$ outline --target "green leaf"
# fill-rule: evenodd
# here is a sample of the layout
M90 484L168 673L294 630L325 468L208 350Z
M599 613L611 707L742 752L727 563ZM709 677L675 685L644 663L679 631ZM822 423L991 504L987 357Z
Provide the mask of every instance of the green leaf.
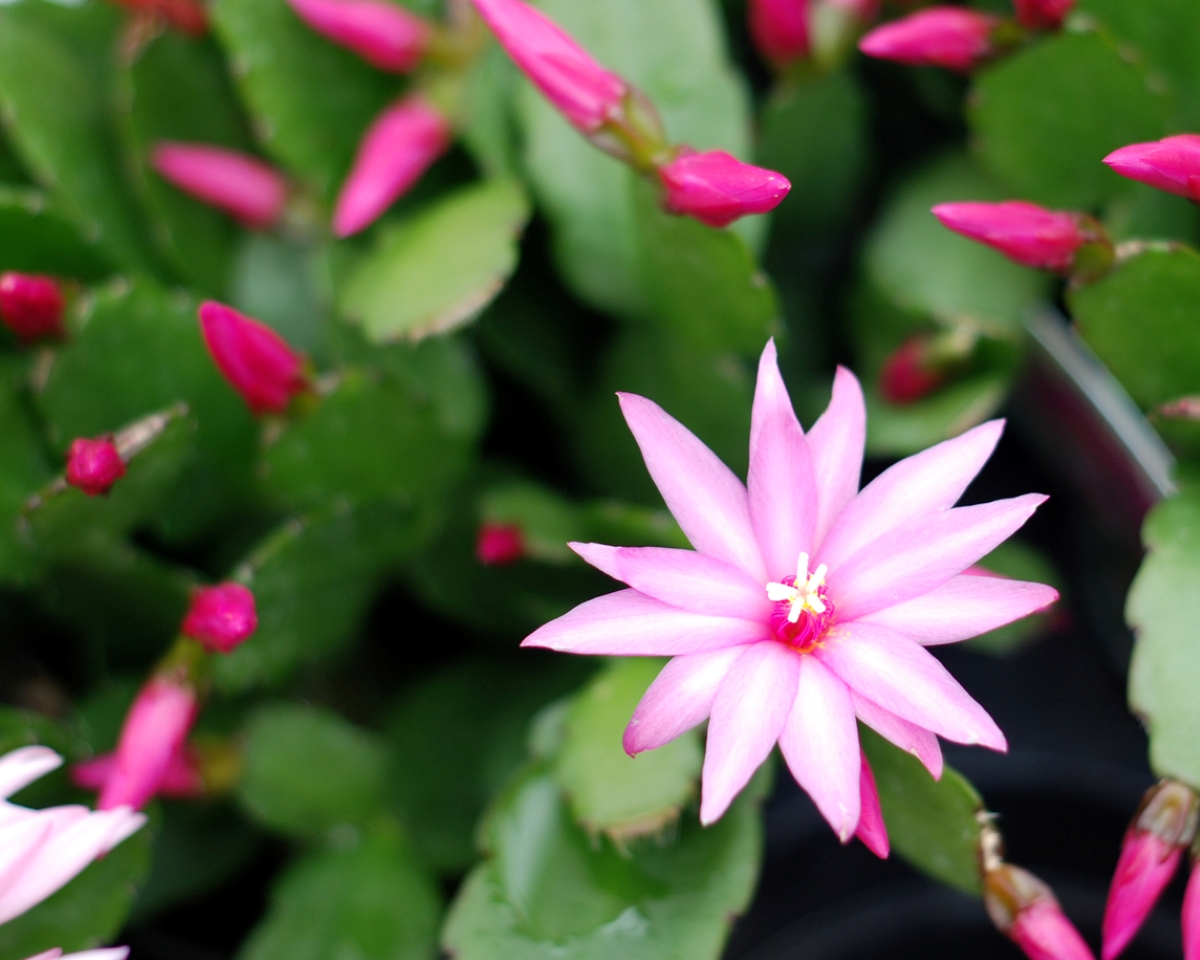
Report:
M356 265L341 294L340 309L350 318L360 323L371 341L418 340L431 334L447 332L471 320L495 297L518 264L518 240L531 212L521 187L513 180L496 180L468 186L438 200L381 235L374 249Z
M256 131L266 150L298 176L310 182L326 199L331 199L351 165L360 138L396 92L394 79L313 31L299 19L284 0L219 0L212 10L215 27L231 60L235 79L251 113Z
M640 843L630 857L622 857L609 843L593 847L586 833L572 822L553 777L535 770L505 796L491 817L489 834L495 858L470 873L452 908L443 932L443 947L459 960L489 960L498 956L534 960L714 960L720 955L731 919L747 907L757 879L762 839L756 797L748 790L716 825L705 829L688 817L672 843Z
M330 510L288 522L267 538L235 572L235 576L254 591L259 622L255 635L230 655L215 659L213 677L218 690L231 694L282 683L295 675L297 671L346 650L356 635L360 624L385 577L413 551L425 533L412 511L396 504L374 504Z
M38 189L0 185L0 270L46 273L92 281L101 279L111 272L109 264L94 239L88 240L68 213Z
M1137 634L1129 676L1129 706L1146 723L1150 739L1150 763L1157 775L1177 778L1195 787L1200 787L1200 706L1196 691L1200 670L1200 650L1195 641L1195 626L1200 616L1200 593L1195 589L1200 572L1200 492L1191 487L1155 507L1146 519L1142 536L1148 551L1127 598L1126 619Z
M7 358L0 360L0 580L20 579L29 575L33 569L32 559L18 535L17 522L21 508L32 492L48 481L52 475L37 429L19 392L26 371L23 364Z
M641 835L660 834L679 818L682 808L694 798L702 761L702 751L698 731L692 730L662 747L631 758L622 747L622 736L640 699L666 661L650 658L634 658L617 661L604 670L575 698L566 719L565 741L556 761L555 773L567 795L573 815L590 834L604 833L620 845Z
M489 41L485 50L476 60L466 79L463 128L461 135L463 143L485 175L490 178L512 177L520 173L514 102L520 73L499 44Z
M442 901L432 881L416 865L396 837L376 833L352 850L310 853L289 869L273 888L269 910L238 954L239 960L326 960L340 958L359 960L433 960Z
M149 828L144 828L86 869L56 893L26 913L0 926L0 960L20 960L57 947L67 952L86 950L111 943L123 926L150 866L152 837Z
M329 349L328 306L319 288L320 252L267 234L246 232L242 235L236 251L230 293L230 304L239 310L271 326L294 348L307 353L319 362Z
M1120 177L1102 164L1105 155L1126 144L1161 138L1166 132L1167 97L1153 91L1143 70L1122 57L1115 44L1096 33L1062 33L1039 41L978 74L969 99L968 119L984 166L1019 197L1053 207L1086 209L1095 207L1127 188Z
M117 11L94 3L63 12L40 0L25 0L0 11L0 103L8 132L25 165L79 225L85 237L95 237L100 248L115 262L145 270L153 263L140 230L139 215L128 183L110 112L112 80L108 64L121 16Z
M972 785L954 769L945 766L941 779L936 782L918 759L900 750L869 729L860 725L860 741L873 771L892 848L919 869L941 882L978 896L981 888L977 849L981 824L977 815L983 811L983 801Z
M1200 327L1196 323L1194 304L1200 301L1200 254L1186 248L1150 249L1129 258L1101 281L1068 291L1068 304L1083 336L1139 405L1146 410L1195 391L1200 379Z
M957 436L996 414L1006 400L1011 382L1010 376L1000 373L985 373L942 388L915 403L898 406L887 403L869 386L866 392L868 416L866 449L873 456L907 456L947 439Z
M260 708L251 718L246 733L247 744L243 777L238 796L245 810L256 820L271 829L302 837L319 837L341 826L362 824L374 819L383 807L385 746L379 736L356 727L333 712L292 704Z

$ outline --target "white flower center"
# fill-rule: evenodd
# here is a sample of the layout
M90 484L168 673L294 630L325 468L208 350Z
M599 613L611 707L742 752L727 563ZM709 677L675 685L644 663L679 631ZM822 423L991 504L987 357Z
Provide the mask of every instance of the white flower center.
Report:
M824 585L828 566L821 564L810 574L808 569L809 557L806 552L800 552L797 564L797 571L794 583L771 582L766 585L767 597L774 602L789 602L788 622L797 623L804 612L809 611L818 617L826 612L827 604L818 593Z

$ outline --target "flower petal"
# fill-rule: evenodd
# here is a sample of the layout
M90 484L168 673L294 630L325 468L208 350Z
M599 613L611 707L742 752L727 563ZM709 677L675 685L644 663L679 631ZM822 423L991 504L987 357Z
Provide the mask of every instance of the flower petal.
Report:
M708 825L718 820L771 751L779 737L795 699L801 657L778 642L756 643L740 656L720 686L712 706L702 778L701 823Z
M855 834L872 852L882 859L886 859L890 852L890 846L874 776L865 754L861 761L860 787L861 811L859 822Z
M852 692L856 715L860 721L901 749L917 757L936 780L940 779L944 766L942 752L935 733L899 717L856 692Z
M0 831L0 899L21 876L38 853L53 829L53 821L30 810L27 815L6 823Z
M860 621L884 626L925 645L953 643L985 633L1042 610L1058 599L1058 591L1046 585L997 577L962 574L921 596L874 612Z
M818 494L818 515L814 531L813 543L818 549L836 520L858 492L865 443L866 421L865 405L858 379L848 370L840 366L835 375L831 403L809 432L807 438L811 453Z
M741 569L725 562L694 551L655 547L615 547L590 543L569 543L570 547L588 563L650 597L694 613L710 615L765 620L769 617L772 605L768 599L763 584L754 580Z
M791 771L844 844L853 836L860 817L860 748L851 693L846 684L813 656L802 656L795 701L780 739L781 751Z
M748 646L737 646L714 652L675 657L663 669L642 697L624 734L623 741L624 749L632 756L640 752L662 746L708 718L718 689L735 662L746 652Z
M749 509L754 531L771 579L780 580L794 572L799 553L810 551L817 512L817 490L809 447L796 416L778 368L775 345L772 339L762 353L752 415L748 482Z
M619 656L673 656L711 651L768 638L770 629L762 622L726 617L716 617L684 611L633 590L624 590L588 601L541 627L523 641L522 646L542 647L568 653Z
M6 799L23 788L61 765L63 760L56 752L47 747L34 745L11 751L0 758L0 799Z
M919 516L889 531L829 571L826 582L840 622L856 620L883 609L926 594L946 583L1012 535L1047 498L1043 495L1031 494L1020 497Z
M738 566L759 581L765 582L767 578L750 519L746 489L737 477L693 434L650 400L631 394L618 394L623 414L640 447L647 467L667 506L696 550Z
M919 516L953 506L990 456L1003 433L1004 421L991 421L897 463L874 480L858 494L837 519L819 550L819 559L832 570L868 544Z
M886 628L855 622L834 627L815 655L858 694L900 717L954 742L981 745L1002 751L1007 749L1005 738L990 716L966 692L941 664L919 644Z

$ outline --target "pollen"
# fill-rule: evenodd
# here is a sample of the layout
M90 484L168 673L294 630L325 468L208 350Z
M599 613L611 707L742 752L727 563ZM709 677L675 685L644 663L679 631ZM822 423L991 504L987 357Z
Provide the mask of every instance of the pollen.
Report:
M825 588L826 565L822 564L810 573L809 568L810 557L803 551L798 558L796 575L787 577L779 582L771 582L766 585L767 597L776 604L771 616L771 624L776 638L801 652L807 652L812 649L830 624L834 610Z

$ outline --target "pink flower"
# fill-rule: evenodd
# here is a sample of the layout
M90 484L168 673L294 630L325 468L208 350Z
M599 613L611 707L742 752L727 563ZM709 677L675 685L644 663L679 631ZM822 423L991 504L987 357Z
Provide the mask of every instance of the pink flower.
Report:
M205 788L203 778L197 764L197 759L185 744L169 760L156 795L175 798L191 798L203 795ZM70 780L76 786L84 790L101 791L115 772L117 765L117 753L100 754L90 760L73 765L70 770Z
M151 154L151 164L162 177L179 189L229 214L250 229L265 230L274 227L282 217L288 193L287 181L281 174L260 160L237 152L204 144L169 142L159 142Z
M1095 237L1094 232L1085 230L1082 215L1050 210L1024 201L1009 201L1000 203L969 202L940 204L932 209L933 214L949 229L999 250L1011 259L1026 266L1066 273L1070 271L1076 251Z
M1200 134L1184 134L1166 138L1161 141L1135 144L1118 149L1102 161L1123 176L1200 203Z
M243 398L256 415L285 412L292 397L308 389L308 381L303 369L303 361L274 330L228 306L212 301L206 301L199 307L199 317L205 342L218 368L225 378Z
M25 786L61 765L61 758L47 747L31 746L16 750L0 758L0 923L4 923L23 913L62 887L99 856L107 852L140 828L145 822L145 817L128 809L94 812L82 806L60 806L34 810L12 804L6 800Z
M684 147L675 159L658 167L659 177L665 189L664 207L671 213L691 216L710 226L723 227L745 215L764 213L774 209L790 191L790 182L780 174L742 162L724 151L696 152Z
M126 474L126 466L111 438L102 437L94 439L80 438L74 440L69 449L66 476L67 483L78 488L90 497L108 493L114 483Z
M477 538L475 551L478 561L485 565L506 565L521 559L525 554L524 538L520 527L512 524L484 523L480 527Z
M867 55L913 66L938 66L961 72L969 72L980 60L992 54L991 32L998 23L997 18L961 7L933 7L876 28L859 41L859 49Z
M375 121L362 140L352 169L337 199L333 224L336 236L345 237L365 229L387 210L395 200L408 191L434 161L448 149L452 138L452 129L448 119L422 97L414 94L384 111Z
M1075 0L1013 0L1019 23L1030 29L1045 29L1052 30L1060 28L1066 16L1074 6Z
M577 128L585 133L595 132L618 113L629 89L624 80L600 66L575 40L544 14L521 0L474 0L476 8L499 42L516 64L551 103Z
M163 675L154 675L142 688L126 716L118 743L114 768L105 781L97 802L98 809L105 810L121 807L141 808L160 790L173 759L180 751L198 712L197 694L190 684L177 682Z
M288 0L294 11L313 29L338 44L356 53L371 65L384 70L400 73L411 72L426 51L432 34L431 28L423 19L390 0Z
M938 737L1005 750L1004 734L924 647L966 639L1037 611L1057 598L1052 587L962 573L1020 527L1045 498L1037 495L954 509L953 505L993 451L1004 425L993 421L897 464L859 492L866 414L858 381L839 369L830 406L806 436L795 417L770 342L762 355L752 417L748 488L692 434L648 399L620 394L622 410L663 498L695 550L571 544L580 557L632 588L589 601L531 634L523 645L591 655L674 657L649 688L624 735L629 754L661 746L709 717L700 819L707 824L719 818L777 742L793 774L844 842L853 835L861 819L861 767L857 719L921 759L936 778L942 770Z
M864 753L861 759L860 786L861 812L855 835L877 856L885 859L889 856L890 846L879 798L872 770Z
M886 358L881 370L878 384L880 395L889 403L896 405L906 405L916 402L933 392L945 382L946 373L931 363L928 355L929 338L920 335L911 337Z
M0 275L0 320L24 343L44 338L60 339L66 334L63 326L64 298L59 283L53 277L37 274L29 274L9 271Z
M198 641L212 652L229 653L252 635L258 626L254 594L241 583L228 582L216 586L201 588L194 593L181 629L182 634Z
M1200 864L1193 863L1185 893L1181 918L1183 944L1184 948L1184 960L1200 960Z
M749 0L748 13L750 33L759 52L767 59L775 63L784 65L807 56L810 50L808 0Z
M1148 791L1126 834L1110 890L1103 923L1102 960L1113 960L1133 938L1176 871L1184 850L1195 837L1199 809L1196 794L1182 783L1167 779Z
M126 960L129 953L129 947L113 947L96 949L73 953L63 956L61 948L56 948L46 951L28 959L29 960Z
M986 873L984 880L984 903L989 915L997 927L1014 941L1031 960L1094 960L1092 953L1076 929L1064 914L1053 893L1047 885L1027 871L1009 864L1003 864Z

